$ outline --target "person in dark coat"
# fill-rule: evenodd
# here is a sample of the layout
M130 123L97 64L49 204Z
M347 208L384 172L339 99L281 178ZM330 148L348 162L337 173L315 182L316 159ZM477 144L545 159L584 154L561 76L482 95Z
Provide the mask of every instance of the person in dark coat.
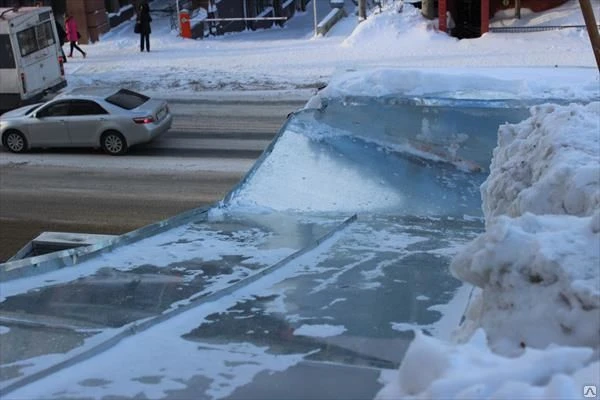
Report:
M148 4L144 3L140 5L138 17L137 22L139 24L140 44L140 51L143 52L144 50L144 42L145 44L146 51L150 52L150 40L151 26L150 24L152 20Z
M63 47L66 39L66 33L64 29L61 24L60 24L57 20L56 25L60 46L60 51L61 49L63 63L66 63L67 61L66 55L65 55Z

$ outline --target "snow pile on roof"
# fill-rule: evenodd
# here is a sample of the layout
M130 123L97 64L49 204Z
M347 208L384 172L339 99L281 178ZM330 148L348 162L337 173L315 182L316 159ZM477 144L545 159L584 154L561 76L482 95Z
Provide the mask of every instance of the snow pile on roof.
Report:
M506 68L495 69L481 68L470 68L466 73L464 69L451 69L423 68L414 69L402 68L371 68L357 71L334 76L326 88L320 92L321 97L330 98L350 96L401 96L430 97L459 100L469 99L486 100L521 100L560 99L564 101L599 100L600 96L598 74L597 70L580 68L550 69L532 68L528 69ZM544 78L540 79L542 73Z
M490 176L482 188L483 208L487 218L499 215L519 216L527 212L538 214L564 214L582 216L589 216L600 208L600 174L598 168L600 161L598 154L600 147L600 103L592 103L586 106L578 105L558 109L550 105L535 107L531 110L532 118L517 125L506 125L499 129L499 145L494 152Z
M600 362L595 362L583 367L594 353L590 348L578 348L556 347L545 350L530 349L518 359L508 358L492 353L486 345L485 334L482 330L478 330L469 343L459 346L446 343L419 333L408 349L399 371L399 375L380 391L377 396L377 400L418 399L522 399L528 398L551 399L583 398L582 389L600 375Z
M472 336L467 344L447 344L419 335L408 351L398 377L379 393L379 399L413 395L419 398L581 398L584 385L598 384L600 335L600 191L600 102L585 106L573 104L566 106L546 105L531 108L532 117L521 123L501 127L498 146L494 153L490 176L482 188L485 207L486 232L465 248L453 261L451 268L456 276L478 287L478 291L456 336L457 341ZM429 373L422 374L423 357L429 359Z
M482 187L482 193L487 231L456 257L451 266L456 276L483 289L481 316L476 324L485 327L491 346L504 353L514 353L516 348L525 346L544 347L552 343L574 345L596 346L600 345L600 273L600 102L584 106L574 104L562 107L548 105L531 108L532 117L519 124L502 126L499 132L499 144L494 153L490 175Z
M451 267L458 277L483 289L479 312L468 325L481 326L486 330L490 346L498 352L513 355L526 347L544 348L552 343L577 346L598 346L600 342L600 284L598 270L600 263L600 211L592 217L579 217L551 215L537 216L529 213L514 219L504 216L500 217L489 226L486 232L469 245L455 258Z

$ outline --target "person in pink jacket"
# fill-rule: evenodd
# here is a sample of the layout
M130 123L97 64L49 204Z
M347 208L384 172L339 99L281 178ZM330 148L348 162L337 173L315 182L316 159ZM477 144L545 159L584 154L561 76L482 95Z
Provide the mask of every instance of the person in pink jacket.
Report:
M67 39L70 43L70 53L68 57L73 57L73 50L76 49L82 54L85 59L86 53L76 44L79 39L79 34L77 28L77 24L75 20L72 15L67 15L65 23L66 33Z

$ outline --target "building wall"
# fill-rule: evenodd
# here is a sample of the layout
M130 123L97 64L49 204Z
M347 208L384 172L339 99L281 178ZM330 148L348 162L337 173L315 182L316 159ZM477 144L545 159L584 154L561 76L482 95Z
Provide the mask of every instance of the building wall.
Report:
M99 40L100 34L108 32L110 28L104 0L67 0L66 7L66 13L73 16L77 23L78 29L81 35L80 43L86 44L95 42Z
M535 12L544 11L558 6L564 4L569 0L521 0L521 7L530 9ZM496 12L507 9L513 9L515 6L515 0L490 0L490 16L493 16Z
M488 30L481 26L482 22L481 10L482 0L447 0L447 9L451 14L456 27L452 31L452 35L461 38L472 38L479 37L482 31ZM521 0L521 7L524 9L530 9L535 12L539 12L556 7L567 2L569 0ZM489 18L493 17L498 11L507 10L511 10L515 8L515 0L489 0Z
M300 3L305 4L306 0L297 0L291 3L290 7L284 10L282 6L285 1L279 0L213 0L217 10L215 18L253 18L259 16L269 17L288 16L293 15L296 5ZM235 31L242 31L246 29L261 29L271 27L275 23L271 20L257 21L241 21L229 22L225 21L218 23L217 33L221 33Z

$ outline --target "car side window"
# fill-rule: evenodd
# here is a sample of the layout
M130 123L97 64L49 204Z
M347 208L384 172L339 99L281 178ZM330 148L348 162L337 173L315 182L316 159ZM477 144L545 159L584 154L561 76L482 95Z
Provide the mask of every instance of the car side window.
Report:
M61 102L57 102L50 105L37 112L37 118L66 116L69 115L69 105L67 101L63 101Z
M97 115L108 114L108 112L96 102L88 100L76 100L71 102L69 108L69 115L74 116Z

